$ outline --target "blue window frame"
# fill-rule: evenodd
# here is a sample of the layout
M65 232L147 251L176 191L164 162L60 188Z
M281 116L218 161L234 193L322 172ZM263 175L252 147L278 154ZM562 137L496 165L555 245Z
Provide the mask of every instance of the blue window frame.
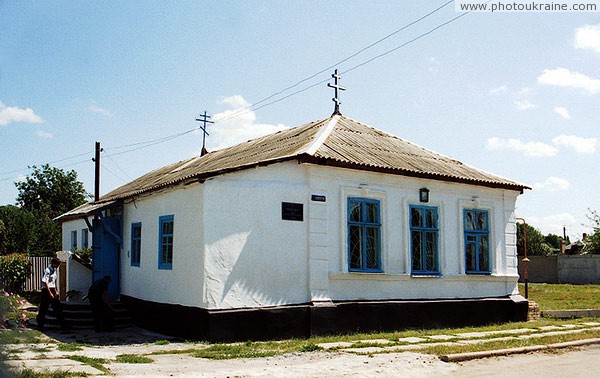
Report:
M142 223L138 222L139 223L132 223L131 228L131 256L130 254L131 262L131 266L135 266L139 267L141 258L141 241Z
M158 269L172 269L173 253L174 218L174 215L168 215L164 216L159 216L159 238Z
M71 248L72 250L76 250L78 245L77 244L77 230L73 230L72 232L71 230Z
M85 228L81 230L81 242L82 248L88 248L89 246L89 233L88 229Z
M410 220L411 254L412 259L411 268L412 274L417 275L440 275L439 267L438 244L438 212L436 207L426 206L410 206Z
M489 243L489 214L487 210L464 209L464 230L466 274L490 274Z
M380 211L380 202L377 200L361 198L348 198L348 253L349 271L362 272L381 272L381 234Z

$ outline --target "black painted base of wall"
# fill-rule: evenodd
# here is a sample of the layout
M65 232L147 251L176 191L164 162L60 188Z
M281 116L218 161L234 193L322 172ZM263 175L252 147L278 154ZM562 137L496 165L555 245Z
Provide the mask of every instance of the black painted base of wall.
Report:
M528 301L520 296L478 299L425 300L346 301L334 302L329 306L315 306L308 304L260 308L225 310L210 310L199 308L146 301L121 294L121 299L127 306L136 324L142 327L162 333L187 339L196 339L220 342L251 340L267 340L333 334L359 332L388 331L415 328L457 327L468 325L482 325L492 323L527 320Z

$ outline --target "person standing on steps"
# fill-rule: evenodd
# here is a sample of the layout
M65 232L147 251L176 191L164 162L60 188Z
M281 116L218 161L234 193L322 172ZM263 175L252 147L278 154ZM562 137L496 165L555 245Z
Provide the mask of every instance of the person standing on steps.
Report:
M66 329L67 327L64 319L59 295L56 286L58 271L61 261L56 258L52 258L51 263L45 270L42 278L41 299L38 314L36 318L39 330L45 330L45 320L48 309L51 306L58 321L62 329Z
M88 298L91 305L95 331L109 331L113 329L114 323L114 312L110 303L108 292L108 288L111 281L111 277L108 274L101 279L95 281L90 287L88 291Z

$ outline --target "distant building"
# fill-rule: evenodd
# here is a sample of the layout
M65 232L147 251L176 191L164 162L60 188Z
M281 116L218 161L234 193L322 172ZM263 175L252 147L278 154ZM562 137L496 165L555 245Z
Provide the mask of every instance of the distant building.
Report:
M477 169L336 113L331 117L186 160L153 171L101 197L99 201L79 207L61 216L61 220L98 216L94 224L94 277L110 273L116 279L112 295L129 304L130 312L142 326L176 335L214 340L258 339L342 332L398 329L411 326L455 325L526 319L527 301L518 295L515 212L515 200L527 186Z

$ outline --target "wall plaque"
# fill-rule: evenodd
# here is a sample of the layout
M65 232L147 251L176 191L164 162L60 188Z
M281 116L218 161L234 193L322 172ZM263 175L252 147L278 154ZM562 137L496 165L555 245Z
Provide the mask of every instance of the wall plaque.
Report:
M303 221L303 203L296 203L282 202L282 220L299 221Z
M326 196L324 195L313 195L315 194L311 195L311 199L312 201L321 202L326 202Z

